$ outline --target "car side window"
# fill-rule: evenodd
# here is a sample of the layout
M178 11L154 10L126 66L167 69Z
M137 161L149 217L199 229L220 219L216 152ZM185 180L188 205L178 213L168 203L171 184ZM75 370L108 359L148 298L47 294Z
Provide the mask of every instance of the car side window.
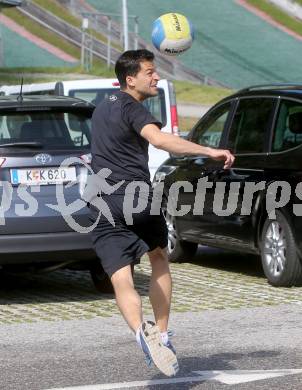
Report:
M302 105L297 102L293 101L289 101L283 100L279 107L277 120L273 135L272 147L271 152L277 152L287 150L302 144Z
M230 130L228 145L228 148L234 152L232 153L261 153L265 151L266 134L271 118L272 111L275 104L275 100L271 98L251 98L247 99L241 99L238 104Z
M161 122L163 127L166 125L167 121L166 115L165 100L165 93L163 89L162 88L158 88L158 95L146 99L143 103L144 106L150 111L153 116Z
M203 119L197 124L193 132L191 139L192 141L201 145L212 147L218 147L225 127L226 122L232 106L232 102L229 102L218 107L211 112Z

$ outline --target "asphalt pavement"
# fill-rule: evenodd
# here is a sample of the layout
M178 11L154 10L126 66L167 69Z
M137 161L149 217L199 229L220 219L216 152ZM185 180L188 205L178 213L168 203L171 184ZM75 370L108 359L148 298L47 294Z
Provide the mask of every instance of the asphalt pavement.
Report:
M166 378L154 368L147 368L142 355L133 336L119 316L108 318L96 318L89 320L77 320L0 326L1 346L0 350L1 390L15 390L68 389L72 386L80 390L94 390L124 388L163 389L183 390L188 389L233 389L240 390L253 389L270 390L274 389L285 390L301 389L302 371L291 372L286 370L300 370L302 366L302 340L301 325L302 317L301 306L295 304L273 307L242 309L210 310L199 313L191 312L172 314L170 323L176 334L173 339L176 348L181 369L176 378Z
M176 348L181 369L176 378L166 378L154 368L148 368L132 334L119 314L112 295L101 294L96 291L87 272L63 270L43 275L23 275L3 274L0 279L0 390L95 390L128 388L181 390L185 389L284 390L301 390L302 372L301 321L302 288L275 288L269 285L264 277L258 257L218 251L213 249L200 247L197 255L189 261L179 264L171 264L174 287L170 327L176 333L172 340ZM144 257L135 272L135 284L142 296L145 316L152 320L152 311L147 296L150 271L148 260Z

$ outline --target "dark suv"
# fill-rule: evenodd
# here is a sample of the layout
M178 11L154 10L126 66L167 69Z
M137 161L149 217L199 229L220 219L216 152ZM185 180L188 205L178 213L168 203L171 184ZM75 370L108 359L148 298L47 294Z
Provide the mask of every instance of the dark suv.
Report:
M302 85L289 85L280 84L255 86L244 89L218 103L199 120L188 136L189 140L206 146L230 149L236 156L232 169L222 170L222 164L202 156L194 157L179 156L172 157L159 168L155 176L154 185L157 189L160 182L164 182L164 210L169 231L169 253L171 261L179 261L194 255L199 244L261 255L264 272L269 282L275 286L290 286L302 284L302 268L301 264L302 250Z
M38 96L0 97L0 266L5 270L18 270L30 267L39 270L51 270L62 267L90 268L96 287L102 279L103 274L92 248L90 235L80 232L90 225L86 203L80 199L87 177L90 154L90 124L94 105L77 99L51 96ZM67 158L73 158L69 164Z

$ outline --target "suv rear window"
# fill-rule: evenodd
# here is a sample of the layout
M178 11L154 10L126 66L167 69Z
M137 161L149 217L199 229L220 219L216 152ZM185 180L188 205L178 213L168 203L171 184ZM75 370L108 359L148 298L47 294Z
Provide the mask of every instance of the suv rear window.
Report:
M69 96L87 101L96 105L100 103L104 99L114 94L120 90L117 88L112 88L102 89L98 88L96 89L92 89L70 90ZM162 88L158 88L158 95L154 97L150 97L143 102L143 104L151 113L155 118L161 122L163 127L166 125L167 119L164 91Z
M59 149L90 149L90 118L83 113L72 111L51 110L45 112L41 111L0 113L0 145L16 143L16 147L19 143L34 142L41 144L41 148L50 150Z

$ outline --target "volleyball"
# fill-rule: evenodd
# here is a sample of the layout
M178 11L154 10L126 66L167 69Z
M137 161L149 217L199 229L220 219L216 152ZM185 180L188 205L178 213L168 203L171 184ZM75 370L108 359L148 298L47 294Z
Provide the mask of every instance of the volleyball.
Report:
M170 56L174 56L178 55L182 53L190 48L194 39L194 28L190 21L183 15L176 13L168 13L161 16L153 22L152 31L152 42L155 47L162 53Z

